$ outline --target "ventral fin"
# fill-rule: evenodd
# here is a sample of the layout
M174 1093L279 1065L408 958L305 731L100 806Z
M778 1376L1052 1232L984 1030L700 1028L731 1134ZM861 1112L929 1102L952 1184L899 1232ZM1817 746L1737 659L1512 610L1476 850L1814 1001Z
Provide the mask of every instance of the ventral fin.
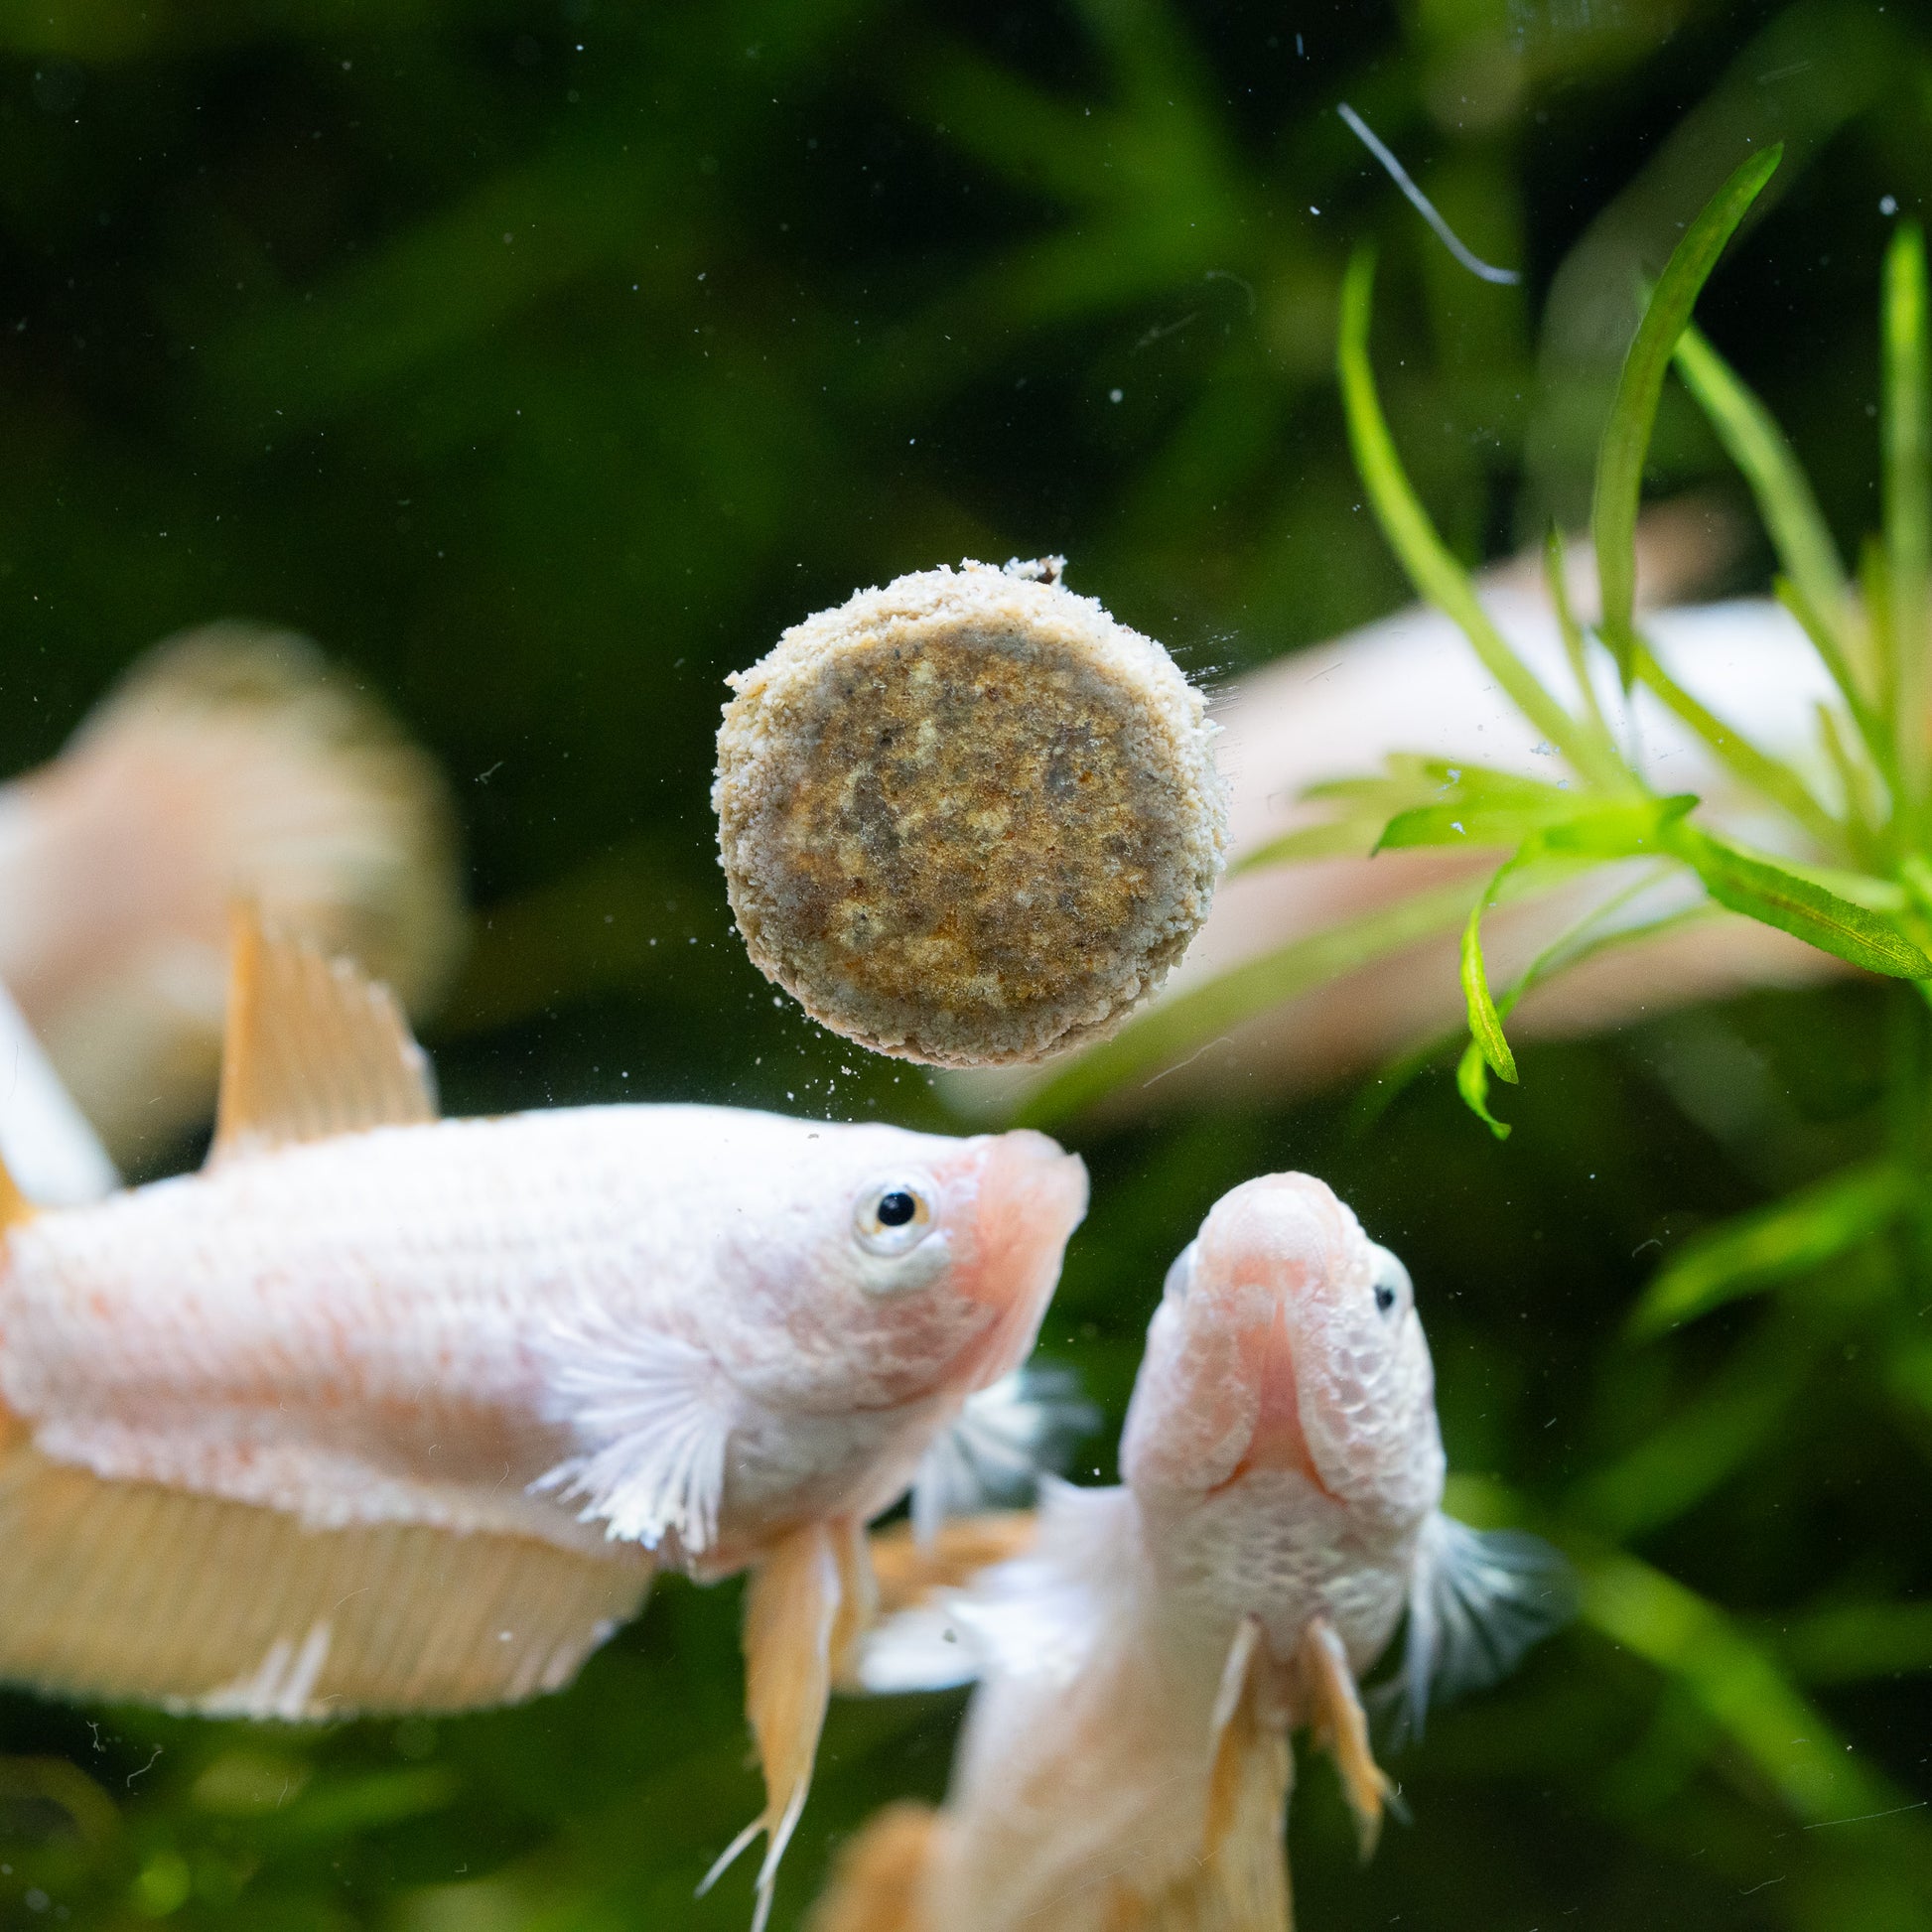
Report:
M835 1655L842 1636L842 1606L854 1544L847 1526L810 1523L790 1532L773 1547L753 1576L747 1598L744 1643L747 1671L747 1707L766 1789L765 1809L723 1853L699 1888L701 1896L761 1832L766 1838L766 1852L759 1873L753 1932L762 1932L770 1913L777 1870L805 1804L830 1694Z
M1373 1757L1365 1712L1341 1639L1324 1616L1310 1622L1296 1655L1306 1716L1317 1743L1332 1751L1341 1779L1344 1793L1355 1820L1361 1856L1366 1861L1372 1854L1380 1834L1384 1809L1396 1793Z
M240 906L233 915L229 1002L212 1163L382 1126L425 1123L438 1118L431 1069L392 993L345 959L328 959L311 947L267 927L253 906Z
M1290 1932L1292 1917L1285 1840L1286 1812L1294 1775L1282 1675L1272 1656L1259 1619L1249 1615L1238 1626L1225 1663L1211 1721L1212 1749L1201 1853L1197 1866L1159 1900L1144 1922L1170 1932Z

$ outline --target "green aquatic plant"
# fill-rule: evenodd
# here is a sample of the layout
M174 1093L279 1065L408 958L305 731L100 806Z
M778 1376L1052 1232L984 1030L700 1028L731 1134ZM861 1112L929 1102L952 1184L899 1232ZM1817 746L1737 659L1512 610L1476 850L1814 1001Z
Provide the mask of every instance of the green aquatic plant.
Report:
M1378 396L1369 350L1374 252L1358 249L1342 284L1337 364L1347 430L1370 507L1418 593L1457 623L1491 680L1569 765L1572 778L1551 784L1467 761L1393 756L1383 773L1314 786L1330 815L1246 856L1242 870L1402 848L1501 849L1487 878L1434 885L1230 970L1142 1018L1033 1091L1024 1113L1042 1120L1079 1108L1272 1005L1456 925L1467 1036L1453 1062L1459 1097L1500 1142L1512 1129L1491 1110L1495 1082L1521 1083L1507 1020L1524 994L1600 951L1726 911L1767 924L1896 985L1882 1147L1738 1217L1705 1227L1666 1254L1627 1317L1625 1344L1640 1347L1729 1304L1786 1290L1794 1307L1773 1311L1698 1394L1685 1397L1624 1452L1580 1478L1554 1510L1482 1480L1455 1483L1452 1503L1477 1522L1536 1522L1577 1561L1585 1624L1671 1684L1685 1737L1656 1740L1638 1779L1677 1782L1704 1751L1720 1747L1808 1832L1855 1821L1868 1832L1869 1868L1932 1869L1932 1834L1909 1785L1864 1762L1803 1687L1924 1668L1932 1653L1932 1615L1877 1591L1757 1629L1633 1550L1762 1457L1830 1351L1870 1349L1910 1432L1932 1428L1932 1341L1923 1332L1932 1171L1926 1042L1932 998L1932 713L1928 713L1932 571L1926 244L1917 224L1901 220L1884 257L1881 312L1883 528L1849 575L1790 445L1770 413L1691 322L1698 295L1782 157L1775 146L1746 160L1687 228L1644 302L1599 445L1590 519L1601 615L1586 626L1571 609L1554 527L1544 557L1574 691L1553 691L1507 641L1412 486ZM1660 402L1673 367L1752 492L1778 561L1775 595L1804 629L1836 692L1816 709L1821 761L1835 795L1699 702L1652 651L1636 609L1636 513ZM1697 795L1659 791L1600 700L1640 685L1663 704L1817 862L1746 847L1701 820ZM1493 907L1636 864L1634 882L1596 900L1505 986L1493 986L1483 950L1483 919ZM1628 907L1673 874L1697 883L1701 901L1629 918ZM1431 1041L1375 1084L1399 1087L1443 1048ZM1873 1892L1851 1917L1887 1923Z

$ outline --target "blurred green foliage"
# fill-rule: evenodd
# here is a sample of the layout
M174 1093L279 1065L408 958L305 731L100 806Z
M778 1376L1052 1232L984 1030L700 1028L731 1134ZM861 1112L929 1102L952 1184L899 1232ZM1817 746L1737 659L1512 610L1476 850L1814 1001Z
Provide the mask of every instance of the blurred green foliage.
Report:
M1782 140L1786 159L1699 310L1705 332L1788 430L1844 552L1874 522L1881 466L1872 296L1895 211L1922 214L1932 182L1932 45L1909 10L1862 0L1410 0L1410 5L886 0L26 0L0 14L0 756L12 769L49 755L116 668L163 630L228 613L305 626L362 673L449 764L463 804L480 923L466 976L429 1035L452 1109L672 1096L940 1120L925 1080L818 1035L754 975L729 928L706 796L721 674L853 586L950 558L1065 551L1074 581L1212 679L1378 613L1408 594L1362 503L1331 379L1340 279L1355 242L1381 242L1376 363L1395 438L1434 520L1465 562L1582 518L1638 293L1746 147ZM1424 1078L1362 1134L1345 1097L1273 1111L1232 1083L1215 1110L1084 1142L1097 1188L1045 1337L1118 1419L1165 1265L1220 1191L1269 1167L1320 1172L1412 1265L1429 1321L1461 1508L1559 1527L1586 1566L1586 1617L1497 1695L1444 1715L1395 1766L1414 1817L1363 1872L1326 1771L1306 1779L1291 1831L1306 1925L1907 1928L1932 1915L1932 1281L1920 1186L1879 1179L1922 1132L1932 1040L1912 990L1845 986L1679 1015L1594 1045L1527 1048L1507 1147L1472 1130L1448 1079ZM743 1886L692 1902L691 1885L757 1802L739 1713L736 1591L669 1586L567 1695L496 1717L283 1731L0 1698L0 1926L375 1927L420 1932L743 1925ZM793 1923L833 1843L885 1797L942 1787L957 1699L839 1706L778 1908ZM1449 261L1329 110L1359 108L1481 256L1526 268L1523 289L1484 286ZM1736 486L1718 437L1673 386L1649 458L1649 484ZM1628 1317L1669 1250L1669 1291L1712 1312L1661 1340L1632 1340ZM1781 1216L1800 1187L1849 1233L1824 1247Z

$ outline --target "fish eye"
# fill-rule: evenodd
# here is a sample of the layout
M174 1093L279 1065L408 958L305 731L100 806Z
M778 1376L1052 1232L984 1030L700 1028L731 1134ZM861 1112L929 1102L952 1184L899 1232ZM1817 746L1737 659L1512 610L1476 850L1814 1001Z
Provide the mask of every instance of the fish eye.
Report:
M1163 1296L1166 1301L1184 1299L1191 1282L1197 1244L1191 1240L1180 1252L1171 1265L1164 1282Z
M1386 1317L1392 1314L1400 1308L1407 1306L1413 1299L1412 1283L1406 1267L1396 1255L1379 1245L1371 1244L1373 1263L1371 1280L1377 1311Z
M874 1186L861 1196L854 1213L855 1234L861 1247L873 1255L892 1257L905 1254L922 1242L935 1223L929 1190L903 1179L894 1179Z

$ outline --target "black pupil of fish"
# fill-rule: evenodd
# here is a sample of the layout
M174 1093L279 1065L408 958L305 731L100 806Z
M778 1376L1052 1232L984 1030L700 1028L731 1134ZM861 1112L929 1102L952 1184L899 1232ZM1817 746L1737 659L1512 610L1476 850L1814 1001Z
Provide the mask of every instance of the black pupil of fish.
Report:
M877 1207L877 1218L884 1227L895 1228L904 1226L913 1220L917 1211L917 1201L911 1193L901 1190L892 1190L882 1196Z
M1393 1287L1384 1283L1377 1283L1374 1290L1376 1304L1379 1311L1386 1312L1393 1307L1396 1300L1396 1293Z

